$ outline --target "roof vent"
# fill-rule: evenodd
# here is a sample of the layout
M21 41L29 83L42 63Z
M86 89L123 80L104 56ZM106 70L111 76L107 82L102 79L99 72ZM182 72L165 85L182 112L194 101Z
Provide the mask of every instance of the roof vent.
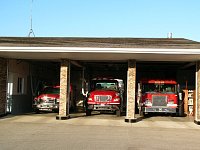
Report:
M169 32L167 37L171 39L172 37L172 32Z

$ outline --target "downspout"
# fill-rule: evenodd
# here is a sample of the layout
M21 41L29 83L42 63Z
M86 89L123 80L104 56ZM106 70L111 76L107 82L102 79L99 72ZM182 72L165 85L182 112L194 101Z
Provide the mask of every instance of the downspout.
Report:
M8 97L9 96L8 93L8 85L9 75L8 77L9 69L9 59L7 59L7 73L6 77L7 75L6 79L7 77L6 84L6 99L5 110L5 114L7 114L8 100L9 100ZM11 114L11 109L10 112Z
M69 63L68 76L68 86L67 84L68 88L67 97L68 101L67 105L68 107L67 106L68 110L67 109L68 113L69 114L70 107L69 109L71 100L70 97L70 83L71 85L70 81L71 69L71 62L69 59ZM71 103L71 105L72 105L72 104Z

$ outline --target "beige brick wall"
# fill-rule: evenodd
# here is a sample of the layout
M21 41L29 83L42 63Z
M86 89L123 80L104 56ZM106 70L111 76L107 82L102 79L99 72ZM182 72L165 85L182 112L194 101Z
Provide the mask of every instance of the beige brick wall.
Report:
M5 114L6 102L6 90L7 74L7 60L2 58L0 58L0 115L1 115Z
M196 81L197 85L196 86L196 108L195 119L196 121L200 121L200 62L197 62L196 67L196 74L197 72Z
M65 117L69 115L68 107L67 102L68 104L68 82L69 74L68 76L69 72L69 61L65 60L62 60L61 64L60 77L60 95L59 110L59 117Z
M136 79L136 62L133 60L129 60L128 65L128 70L127 85L127 110L126 119L131 119L129 120L135 119L135 89L136 83L135 85Z

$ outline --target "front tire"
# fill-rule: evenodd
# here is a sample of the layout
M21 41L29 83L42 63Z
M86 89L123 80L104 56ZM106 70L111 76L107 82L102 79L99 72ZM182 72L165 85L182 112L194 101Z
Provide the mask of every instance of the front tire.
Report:
M35 113L38 114L40 114L40 110L39 109L35 109Z
M121 110L116 110L116 116L119 117L121 116Z
M86 116L91 116L91 114L92 110L88 109L86 109Z

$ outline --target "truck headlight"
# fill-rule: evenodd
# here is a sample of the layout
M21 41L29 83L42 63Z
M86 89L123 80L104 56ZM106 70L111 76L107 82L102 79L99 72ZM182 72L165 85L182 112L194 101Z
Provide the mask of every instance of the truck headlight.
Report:
M152 104L151 100L149 99L145 99L144 105L145 103L145 105Z
M120 101L120 98L115 98L114 101Z
M55 103L59 103L60 99L55 99Z
M119 96L120 96L120 93L117 93L114 95Z
M88 101L92 101L92 98L88 98Z
M170 100L169 99L168 104L174 104L174 100Z

